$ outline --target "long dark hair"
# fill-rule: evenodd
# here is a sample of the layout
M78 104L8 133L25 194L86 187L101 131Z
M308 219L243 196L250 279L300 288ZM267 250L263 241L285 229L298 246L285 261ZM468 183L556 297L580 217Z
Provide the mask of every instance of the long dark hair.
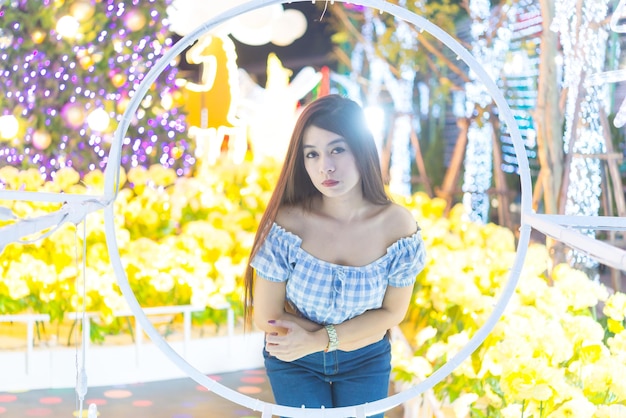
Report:
M385 190L382 178L379 156L373 136L369 130L361 107L355 102L339 95L328 95L313 101L304 108L295 125L278 181L259 225L251 251L249 261L253 259L270 231L280 206L299 206L310 209L313 199L320 193L312 183L304 166L303 141L304 132L311 125L337 134L345 139L355 158L357 167L361 177L361 183L364 198L373 203L383 205L392 202ZM253 301L254 270L248 262L245 277L245 290L244 313L245 325L250 324Z

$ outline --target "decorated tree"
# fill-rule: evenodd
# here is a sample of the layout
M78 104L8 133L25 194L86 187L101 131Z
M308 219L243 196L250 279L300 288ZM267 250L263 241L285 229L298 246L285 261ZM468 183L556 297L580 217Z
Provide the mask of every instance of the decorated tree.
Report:
M607 19L608 1L599 1L591 5L585 2L572 0L555 1L555 17L550 28L559 34L560 43L563 47L563 85L566 90L567 98L564 112L565 120L565 127L563 135L563 148L566 156L563 166L564 175L561 185L561 193L559 197L559 211L568 215L597 216L600 212L600 196L602 192L602 165L599 156L606 152L605 128L602 123L603 116L608 114L608 87L606 83L593 83L586 79L605 70L608 35L608 27L602 23ZM575 252L569 255L572 263L588 270L590 275L597 275L597 262L586 255ZM570 10L575 10L582 18L572 18ZM586 230L586 234L595 237L595 230Z
M150 0L140 2L136 0L44 0L40 1L0 0L0 80L4 93L0 97L0 165L11 165L21 168L37 167L46 178L54 177L54 172L63 167L72 167L82 174L105 166L109 147L117 125L136 89L146 74L172 43L168 30L166 10L170 0ZM178 176L189 172L194 162L185 133L187 129L184 114L180 109L181 95L176 86L176 67L172 66L162 73L142 102L132 121L124 139L122 164L127 168L157 163L176 169Z

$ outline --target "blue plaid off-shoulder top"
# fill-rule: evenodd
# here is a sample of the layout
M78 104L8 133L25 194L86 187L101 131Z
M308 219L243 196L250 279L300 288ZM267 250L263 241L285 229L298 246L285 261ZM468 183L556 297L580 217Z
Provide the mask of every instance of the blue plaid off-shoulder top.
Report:
M417 275L424 267L426 254L423 241L419 230L409 237L401 238L388 247L385 255L367 265L357 267L340 265L318 259L301 248L301 238L274 223L266 239L250 264L256 271L258 276L273 282L286 282L286 298L295 309L306 318L318 324L339 324L368 310L381 308L387 286L404 287L413 285Z

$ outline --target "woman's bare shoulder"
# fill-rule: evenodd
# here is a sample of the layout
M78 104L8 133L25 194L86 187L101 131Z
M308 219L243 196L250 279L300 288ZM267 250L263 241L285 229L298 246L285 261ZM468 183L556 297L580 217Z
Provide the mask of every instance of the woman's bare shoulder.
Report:
M292 232L297 233L299 227L302 223L303 213L303 209L298 206L281 206L278 210L275 221L276 223L285 229Z
M382 213L382 222L389 234L390 239L393 240L413 235L419 228L417 224L417 221L411 211L399 204L395 203L391 203Z

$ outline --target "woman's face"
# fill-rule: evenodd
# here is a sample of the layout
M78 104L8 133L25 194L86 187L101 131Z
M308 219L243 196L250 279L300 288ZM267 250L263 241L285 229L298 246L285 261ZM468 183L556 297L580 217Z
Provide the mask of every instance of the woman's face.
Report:
M361 177L357 167L355 158L346 140L337 134L315 126L310 126L304 131L303 140L303 152L305 168L313 184L324 196L331 197L344 195L349 192L356 191L360 193L361 189L360 185Z

